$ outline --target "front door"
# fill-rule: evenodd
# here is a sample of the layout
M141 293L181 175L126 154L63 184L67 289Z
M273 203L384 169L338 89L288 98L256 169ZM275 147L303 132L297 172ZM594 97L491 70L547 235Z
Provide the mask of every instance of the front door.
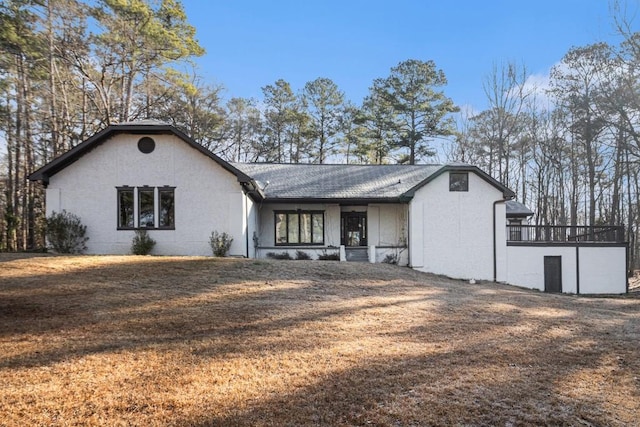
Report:
M562 279L561 256L544 256L544 280L545 292L562 293Z
M343 212L341 215L341 244L347 246L367 246L367 219L366 212Z

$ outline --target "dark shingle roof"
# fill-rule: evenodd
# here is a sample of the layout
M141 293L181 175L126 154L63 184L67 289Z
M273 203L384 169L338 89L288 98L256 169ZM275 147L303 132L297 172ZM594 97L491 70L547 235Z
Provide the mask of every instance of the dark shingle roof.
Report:
M345 200L360 201L383 201L394 202L411 199L416 190L447 170L457 170L472 171L503 192L507 198L513 197L513 192L474 166L462 164L436 165L355 165L242 163L241 163L231 163L232 166L258 182L266 199L276 201L294 200L299 201Z
M396 199L440 169L442 165L336 165L298 164L232 163L232 165L257 181L262 188L267 199L367 199Z
M530 210L527 206L517 201L513 200L507 200L506 203L506 209L507 217L526 217L530 216L534 214L534 212Z
M173 126L155 121L143 121L109 126L28 176L30 180L41 181L48 185L49 178L115 135L120 133L143 134L172 134L210 158L228 171L234 174L247 193L256 200L309 202L333 200L343 202L405 202L410 200L418 189L427 184L441 174L450 171L471 171L501 191L507 200L515 196L513 192L478 168L467 164L429 165L341 165L242 163L229 163L220 158Z

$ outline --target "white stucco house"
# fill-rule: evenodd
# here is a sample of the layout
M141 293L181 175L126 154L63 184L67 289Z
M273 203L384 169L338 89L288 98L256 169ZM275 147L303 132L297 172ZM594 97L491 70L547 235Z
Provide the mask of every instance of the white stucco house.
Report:
M514 200L516 194L475 166L464 164L430 165L360 165L246 164L226 162L171 125L152 122L137 122L110 126L34 172L29 179L42 182L46 188L46 214L65 210L79 216L89 232L88 254L129 254L135 229L145 228L156 242L154 255L210 255L209 236L213 230L233 236L230 255L261 259L275 253L303 251L315 259L322 255L336 254L344 261L395 262L419 270L457 278L506 282L535 289L575 293L626 293L626 246L617 227L584 228L579 232L568 227L549 234L525 224L532 212Z

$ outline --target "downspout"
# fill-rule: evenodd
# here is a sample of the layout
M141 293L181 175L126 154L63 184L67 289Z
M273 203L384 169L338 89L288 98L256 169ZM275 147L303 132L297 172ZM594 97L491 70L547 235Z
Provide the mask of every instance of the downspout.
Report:
M246 224L245 229L245 238L246 254L246 258L250 258L250 242L249 238L250 220L249 198L252 195L256 196L260 202L260 208L265 196L263 191L269 183L268 180L264 187L260 188L256 181L252 179L241 182L245 199L244 200L244 204L246 212L245 217ZM258 250L256 248L256 253L254 253L254 258Z
M409 204L408 202L406 211L407 213L407 226L406 230L407 238L407 266L411 268L412 268L411 259L411 245L410 247L411 239L411 233L410 229L411 225L410 220L410 202Z
M576 295L580 295L580 260L579 256L580 250L580 242L576 240Z
M245 217L246 223L245 227L246 253L246 258L249 258L249 221L250 219L248 194L244 194L245 200L245 207L246 213Z

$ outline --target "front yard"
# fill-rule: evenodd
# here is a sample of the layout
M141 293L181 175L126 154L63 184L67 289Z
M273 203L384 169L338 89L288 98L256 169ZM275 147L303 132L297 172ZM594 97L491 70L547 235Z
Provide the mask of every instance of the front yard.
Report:
M0 255L0 426L49 425L185 425L207 426L360 425L404 426L425 425L638 425L640 417L640 297L593 298L544 294L491 283L470 284L392 266L321 261L281 261L164 257L73 257Z

